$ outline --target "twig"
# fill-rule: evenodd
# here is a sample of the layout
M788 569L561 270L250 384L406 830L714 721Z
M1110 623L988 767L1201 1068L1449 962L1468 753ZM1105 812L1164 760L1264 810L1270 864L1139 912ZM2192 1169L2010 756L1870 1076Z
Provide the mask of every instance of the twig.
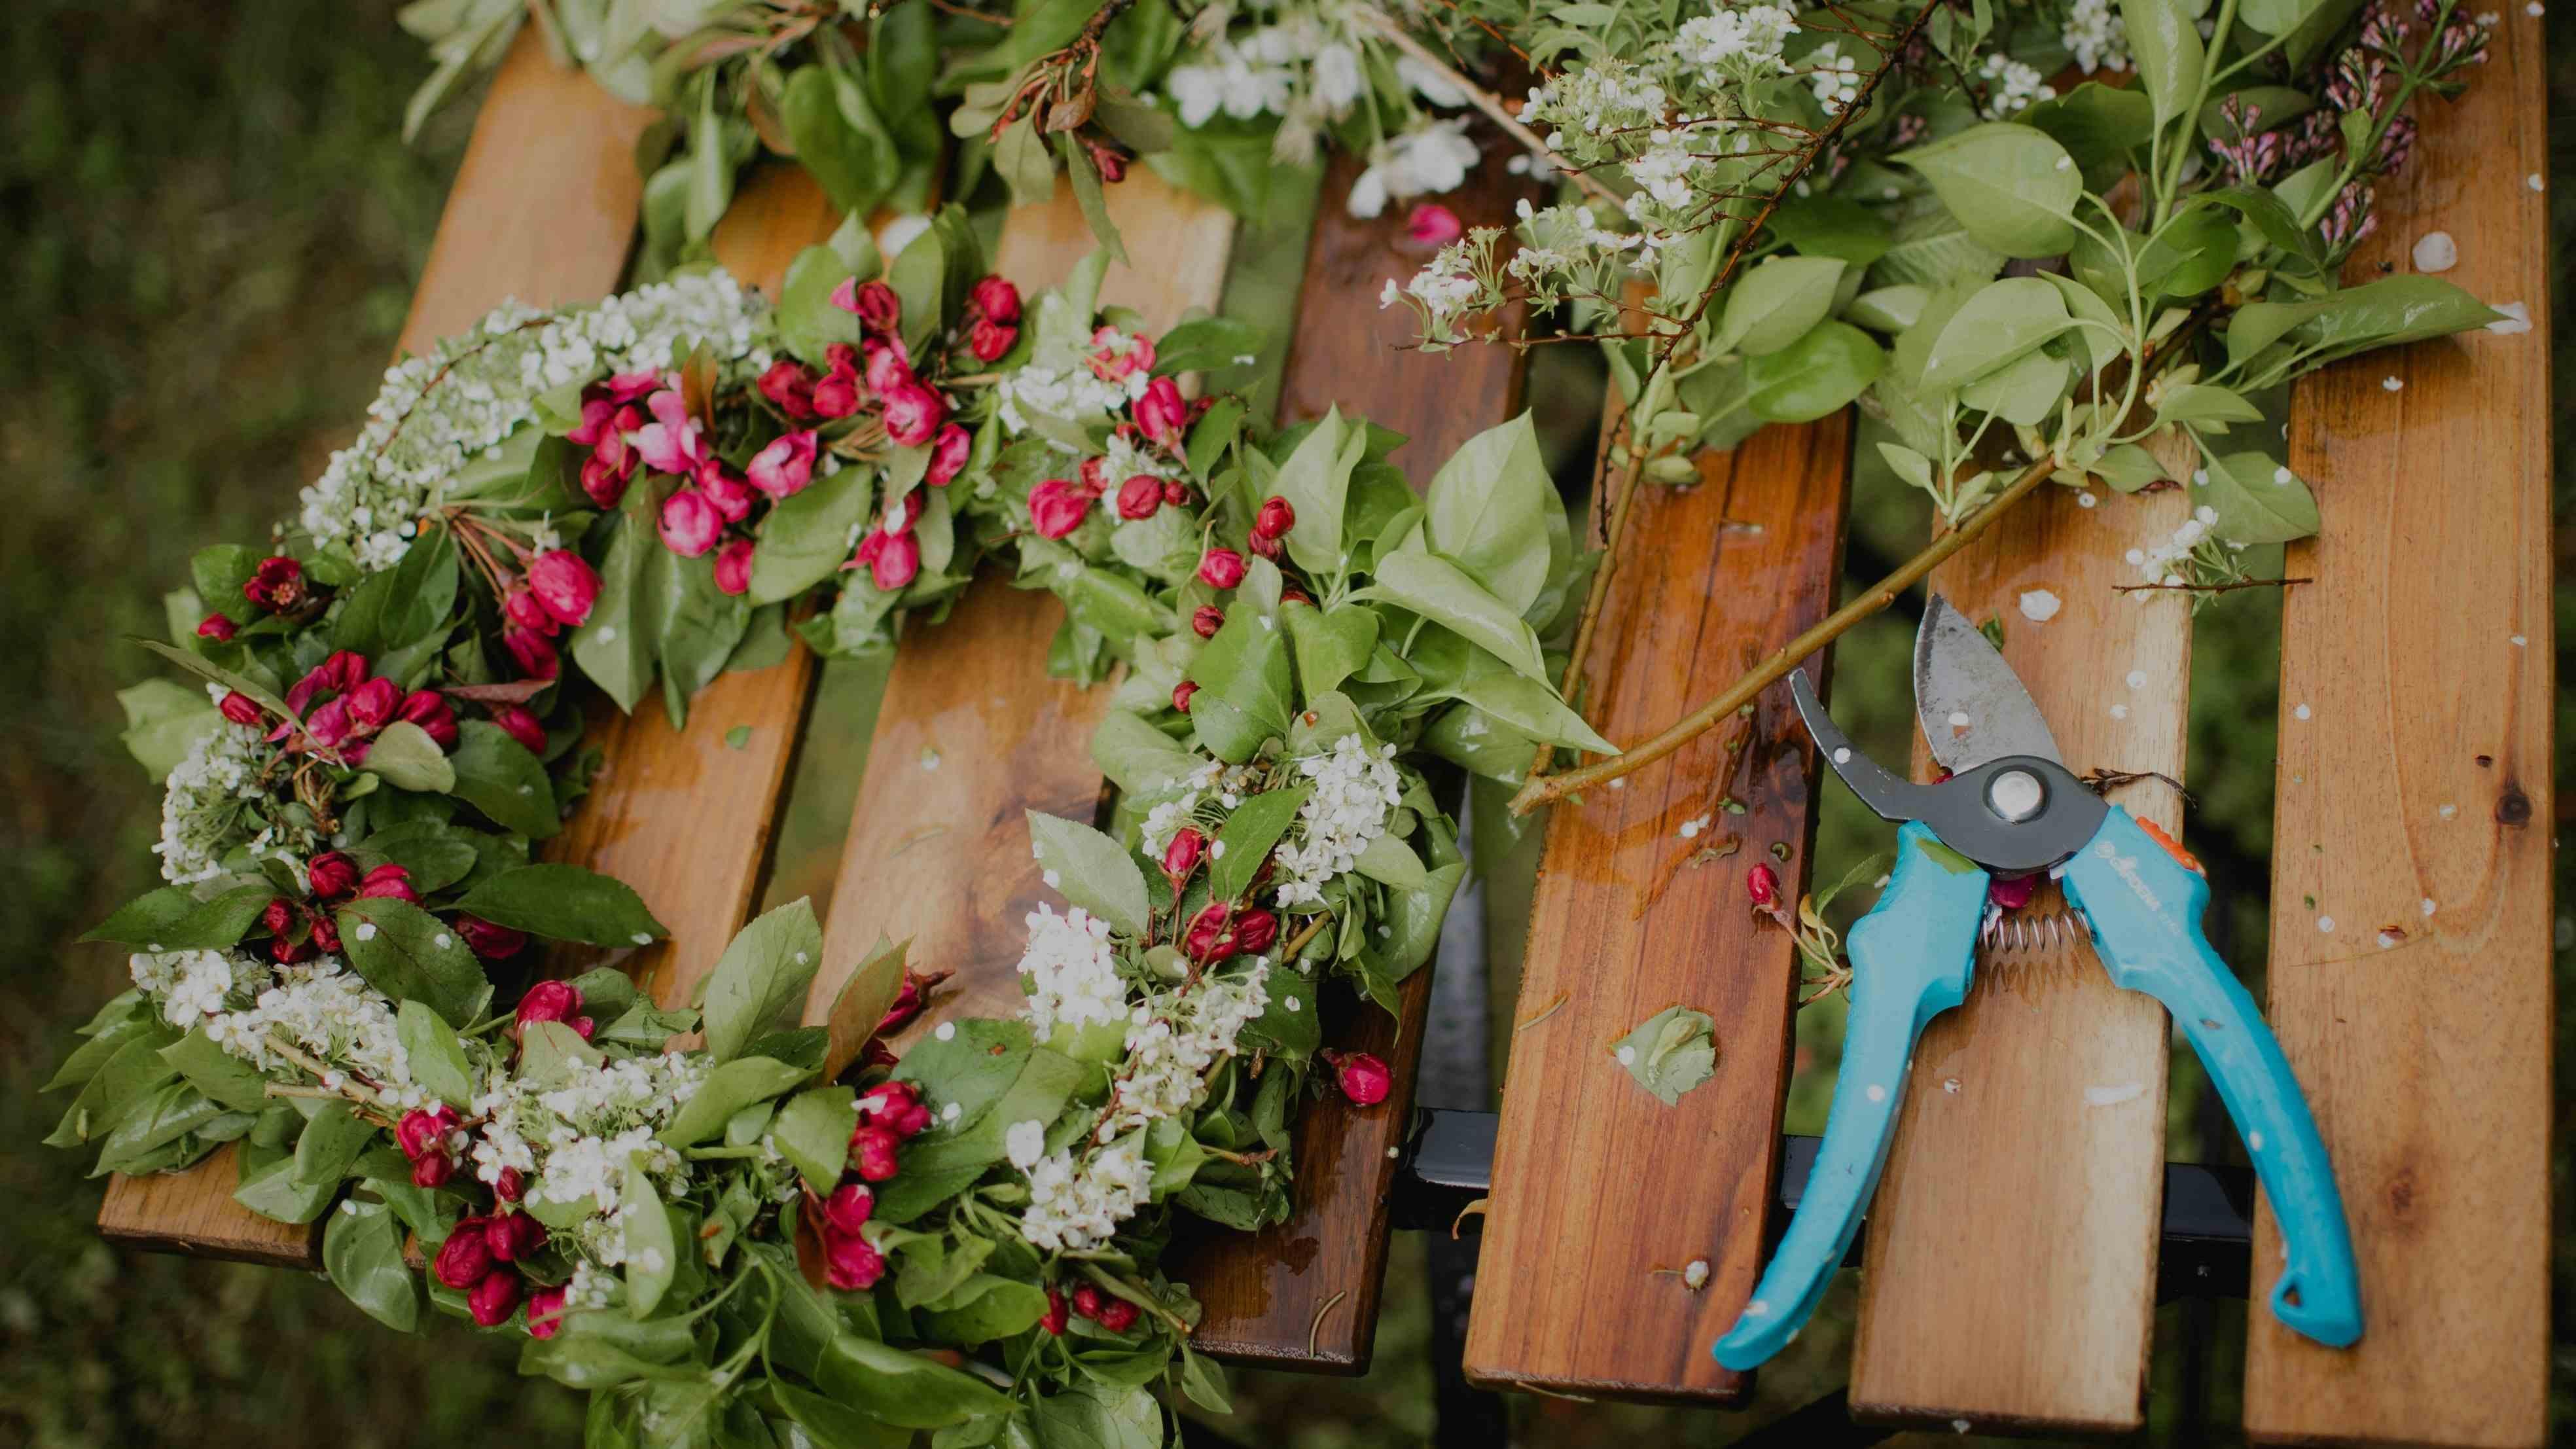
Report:
M1531 152L1545 156L1557 170L1569 176L1586 195L1607 206L1623 210L1625 205L1615 193L1550 147L1536 133L1510 113L1491 91L1467 78L1433 50L1384 15L1372 9L1356 9L1352 16L1361 28L1373 30L1406 55L1433 71L1467 96L1471 104Z
M1310 1360L1316 1356L1317 1344L1320 1333L1320 1327L1325 1317L1347 1294L1347 1289L1335 1293L1319 1307L1310 1324L1309 1351L1308 1356Z
M2168 591L2214 594L2252 588L2285 587L2314 582L2310 577L2284 577L2264 579L2249 579L2210 584L2157 582L2113 586L2115 592Z

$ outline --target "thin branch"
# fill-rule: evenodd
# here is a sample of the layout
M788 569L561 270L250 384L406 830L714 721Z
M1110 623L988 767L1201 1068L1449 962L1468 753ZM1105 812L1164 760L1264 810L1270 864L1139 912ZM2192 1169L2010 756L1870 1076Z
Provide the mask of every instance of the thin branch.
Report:
M1390 19L1375 10L1363 9L1353 12L1357 24L1374 32L1411 58L1435 72L1467 96L1471 104L1531 152L1544 155L1556 169L1569 176L1586 195L1607 206L1624 211L1624 203L1614 192L1544 143L1536 133L1510 113L1491 91L1467 78L1434 51Z
M2242 589L2282 587L2311 583L2314 579L2307 577L2283 577L2240 580L2205 584L2197 583L2161 582L2119 585L2113 586L2115 592L2176 591L2200 594L2218 594Z

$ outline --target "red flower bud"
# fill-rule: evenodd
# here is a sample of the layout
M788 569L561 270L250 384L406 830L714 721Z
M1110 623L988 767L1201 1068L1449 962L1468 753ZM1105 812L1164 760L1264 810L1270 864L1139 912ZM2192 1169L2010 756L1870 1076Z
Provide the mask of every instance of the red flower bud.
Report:
M1280 558L1283 551L1283 543L1280 538L1255 532L1247 538L1247 547L1256 555L1274 561Z
M794 360L781 358L763 373L757 384L760 393L791 420L801 421L813 416L816 378L808 369Z
M420 727L442 750L452 749L458 741L459 732L452 708L444 696L436 690L415 690L404 697L397 711L397 718Z
M1407 220L1407 232L1410 239L1419 244L1436 247L1458 240L1464 231L1462 222L1450 208L1434 203L1420 203L1413 208Z
M1104 182L1112 185L1122 181L1129 163L1129 154L1116 144L1081 135L1080 142Z
M1265 500L1257 511L1254 524L1254 532L1257 537L1276 538L1284 536L1294 527L1295 513L1292 505L1282 496L1273 495Z
M1197 578L1215 589L1231 589L1239 586L1245 576L1246 568L1242 556L1231 549L1216 547L1205 551L1197 571Z
M1336 1070L1341 1090L1352 1103L1362 1106L1376 1105L1385 1099L1391 1087L1391 1073L1383 1061L1369 1053L1343 1053L1327 1050L1320 1054Z
M542 636L553 636L561 627L531 592L521 586L505 590L500 601L504 618L508 623Z
M518 1308L525 1286L515 1269L497 1268L475 1284L468 1294L469 1310L477 1325L493 1328L507 1321Z
M1747 871L1746 884L1749 897L1755 906L1766 906L1773 903L1778 893L1778 879L1775 871L1768 864L1756 863Z
M1185 714L1190 711L1192 698L1199 688L1196 682L1185 679L1175 686L1172 695L1172 705L1175 710Z
M897 997L877 1023L875 1034L880 1037L894 1033L914 1020L928 1005L932 989L952 973L946 971L924 974L906 970Z
M921 549L918 537L912 533L889 535L878 532L871 537L883 540L870 562L871 579L876 588L884 593L903 589L919 575Z
M331 851L314 856L307 863L307 876L312 895L328 901L348 894L357 888L362 876L355 861L342 852Z
M2013 879L1995 878L1990 881L1989 902L2003 911L2017 910L2028 904L2035 891L2040 877L2033 875Z
M492 1258L502 1262L517 1262L532 1256L544 1247L548 1239L546 1227L529 1214L522 1212L497 1216L488 1220L484 1232Z
M853 287L848 281L832 295L834 304L858 316L865 328L879 332L891 332L901 324L901 305L899 297L887 283L881 280L873 280Z
M249 602L272 613L294 609L308 597L308 589L303 579L302 567L297 560L282 556L272 556L262 560L255 568L252 577L243 584L243 594Z
M220 612L207 614L200 622L195 631L197 636L220 642L228 642L233 639L237 630L235 623Z
M847 417L858 411L863 402L857 374L836 372L815 383L812 396L814 414L825 419L838 419Z
M1103 1302L1096 1317L1102 1328L1114 1333L1125 1333L1135 1323L1140 1311L1135 1304L1123 1298L1112 1297Z
M952 421L943 423L932 444L932 456L925 477L930 486L944 487L962 471L970 457L972 437L963 426Z
M1201 832L1194 827L1185 826L1175 833L1162 855L1162 868L1177 890L1179 883L1187 879L1196 868L1204 853L1206 842Z
M346 697L347 712L354 733L371 734L394 718L403 700L403 692L393 680L381 677L365 681Z
M1062 539L1076 530L1087 515L1094 501L1095 493L1069 480L1051 479L1040 482L1031 492L1029 503L1034 531L1042 538Z
M555 679L559 670L557 651L543 636L515 625L507 625L503 631L503 642L525 677L543 681Z
M426 1154L444 1154L444 1135L459 1122L452 1107L443 1105L434 1111L411 1110L399 1119L396 1128L397 1145L407 1158L416 1161Z
M893 1130L884 1126L867 1125L856 1128L851 1137L851 1165L863 1180L870 1183L882 1182L896 1176L898 1137Z
M1278 920L1269 912L1255 910L1237 917L1234 926L1234 948L1239 953L1256 954L1268 949L1278 939Z
M908 380L883 393L883 418L890 440L899 446L912 447L930 443L947 419L947 404L939 393Z
M970 353L980 362L989 364L998 360L1010 351L1017 339L1018 327L979 317L969 329L968 346Z
M1149 518L1163 505L1161 480L1141 474L1130 477L1121 485L1116 497L1116 508L1122 519L1137 520Z
M521 1199L524 1189L524 1183L521 1173L515 1167L503 1166L497 1174L493 1189L496 1200L507 1203L516 1203Z
M542 756L547 746L546 730L535 714L521 706L504 704L493 711L493 722L519 744L531 752Z
M1168 506L1183 507L1190 505L1192 495L1187 485L1179 480L1166 480L1164 487L1164 500Z
M869 1219L873 1210L873 1193L867 1186L856 1183L845 1183L836 1189L826 1201L823 1209L825 1222L831 1230L840 1235L855 1235Z
M919 1101L918 1089L909 1081L887 1081L869 1089L857 1098L857 1122L860 1127L882 1127L893 1129ZM852 1138L853 1151L857 1149L858 1139L855 1131Z
M417 906L421 899L417 891L409 882L407 869L403 865L388 862L367 872L360 883L357 893L361 899L396 899Z
M295 919L294 913L288 902L280 898L272 898L263 913L262 923L272 935L282 937L291 929Z
M332 917L316 913L312 916L310 922L310 941L319 951L336 952L340 950L341 944L336 922Z
M1020 320L1022 305L1021 294L1014 283L998 275L987 275L975 283L970 294L973 305L987 318L1000 323L1016 323Z
M863 1291L872 1287L884 1276L885 1258L862 1237L853 1234L845 1236L827 1235L825 1239L826 1277L832 1287L846 1291Z
M1060 1336L1067 1330L1069 1319L1069 1305L1063 1294L1053 1287L1046 1289L1047 1307L1039 1321L1040 1327L1051 1336Z
M252 726L259 724L265 715L262 707L245 695L237 691L230 691L219 705L219 710L225 719L237 725Z
M485 1229L486 1219L467 1216L456 1224L436 1255L432 1269L434 1276L447 1287L460 1290L471 1289L490 1273L494 1258Z
M700 558L716 546L724 524L724 517L715 503L699 490L684 487L665 500L660 515L658 535L670 550L684 557Z
M1225 959L1235 954L1236 946L1232 926L1232 906L1226 902L1209 902L1192 920L1184 938L1185 947L1192 958L1211 963Z
M714 566L714 580L719 590L729 595L739 596L747 592L750 584L756 544L750 539L735 539L725 544L718 554Z
M418 1188L433 1189L443 1185L453 1176L455 1163L443 1150L426 1153L414 1161L410 1180Z
M583 1003L582 993L567 981L548 980L533 984L522 997L515 1011L516 1031L522 1031L532 1022L568 1021L579 1013Z
M527 1297L527 1332L534 1339L551 1339L559 1329L565 1308L566 1288L562 1286L532 1288Z
M345 693L356 688L369 678L369 667L365 657L353 651L341 650L330 655L323 664L316 667L307 677L321 689Z
M578 627L586 622L601 586L599 576L578 554L566 549L556 549L538 555L527 567L528 589L553 619L567 627Z
M1192 617L1192 630L1201 638L1212 638L1222 627L1225 615L1221 609L1212 605L1202 605L1195 610Z
M1281 601L1282 605L1312 605L1313 601L1310 597L1301 591L1293 589L1283 590Z
M1073 1312L1086 1319L1098 1319L1104 1297L1095 1285L1086 1282L1077 1285L1071 1297L1071 1307Z
M1131 413L1136 423L1149 439L1166 447L1176 448L1180 445L1190 410L1171 377L1153 379L1142 397L1133 404Z

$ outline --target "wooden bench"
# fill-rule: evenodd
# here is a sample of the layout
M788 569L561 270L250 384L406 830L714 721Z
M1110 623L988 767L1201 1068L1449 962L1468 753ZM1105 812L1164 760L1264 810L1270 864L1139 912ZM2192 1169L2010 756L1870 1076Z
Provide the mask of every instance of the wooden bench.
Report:
M2362 1260L2369 1336L2343 1354L2295 1341L2254 1310L2245 1398L2249 1431L2266 1442L2539 1443L2547 1389L2551 628L2546 337L2446 341L2344 365L2299 390L2289 461L2320 484L2325 537L2292 550L2284 623L2269 1009L2332 1147ZM1817 769L1782 691L1671 759L1554 813L1535 897L1465 1367L1479 1382L1549 1392L1737 1405L1750 1387L1707 1354L1749 1295L1775 1221L1797 967L1792 943L1744 910L1744 868L1772 861L1792 897L1808 884ZM1021 809L1087 816L1103 793L1086 741L1102 698L1043 678L1055 601L987 580L872 683L853 671L848 698L877 703L864 774L851 777L851 721L819 711L811 656L720 681L679 734L654 711L597 726L611 765L556 851L635 882L674 934L626 963L665 1002L685 1001L766 889L828 881L827 966L847 967L880 932L916 938L922 961L956 969L957 1007L1010 1009L1021 916L1036 897ZM2120 1433L2141 1424L2163 1183L2167 1022L2151 1001L2117 992L2080 946L1981 957L1977 992L1929 1033L1870 1225L1849 1404L1859 1416L1945 1427ZM1583 675L1590 718L1614 740L1656 728L1834 604L1851 441L1841 418L1763 432L1733 454L1700 459L1697 487L1646 490ZM2091 507L2053 490L1944 566L1935 584L1974 616L2004 615L2007 650L2077 768L2182 774L2190 637L2179 598L2114 596L2126 549L2171 533L2188 492ZM487 100L403 339L417 348L500 300L572 301L610 291L626 266L638 196L628 149L646 119L520 44ZM1396 1166L1429 994L1427 972L1408 982L1400 1021L1353 1014L1335 1032L1397 1066L1394 1095L1372 1112L1319 1103L1300 1123L1296 1217L1268 1234L1201 1236L1177 1265L1207 1306L1199 1345L1240 1361L1355 1372L1369 1363ZM1291 421L1341 403L1408 434L1414 474L1519 407L1519 354L1492 347L1433 361L1397 352L1402 316L1375 309L1376 283L1417 264L1400 222L1344 216L1349 160L1328 177L1307 249L1280 410ZM2416 166L2381 192L2382 228L2353 267L2404 266L2413 239L2438 225L2460 240L2455 282L2546 316L2543 83L2539 19L2514 11L2466 102L2429 110ZM1222 302L1233 219L1140 173L1112 193L1136 265L1113 272L1108 293L1162 325ZM112 1183L100 1228L126 1243L310 1266L313 1237L240 1210L223 1155L188 1174ZM837 220L801 173L777 167L748 184L716 242L725 263L763 286ZM1612 1040L1678 1001L1718 1018L1717 1076L1666 1109L1604 1064ZM1070 203L1011 214L996 264L1027 287L1051 283L1090 243ZM1512 194L1496 166L1454 205L1471 224L1506 217ZM2149 781L2118 798L2166 827L2187 825L2171 792ZM772 859L791 815L846 847ZM2046 624L2014 609L2032 587L2065 601ZM2278 1270L2266 1222L2255 1281Z

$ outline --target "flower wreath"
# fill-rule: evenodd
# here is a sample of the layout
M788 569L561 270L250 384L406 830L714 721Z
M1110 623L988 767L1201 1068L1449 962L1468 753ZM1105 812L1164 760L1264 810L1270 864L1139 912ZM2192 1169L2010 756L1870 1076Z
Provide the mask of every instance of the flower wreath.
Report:
M1177 378L1245 348L1239 324L1206 318L1153 337L1095 299L1100 262L1034 301L983 270L960 214L934 217L887 264L855 226L796 260L775 310L719 272L678 276L589 308L544 315L513 306L392 371L358 442L332 460L273 549L205 549L157 651L201 680L128 691L135 754L166 777L161 886L91 933L131 947L134 988L102 1008L52 1085L77 1091L52 1142L95 1149L102 1171L170 1171L238 1142L243 1205L289 1223L325 1217L324 1265L361 1309L406 1332L429 1310L527 1338L524 1367L593 1393L592 1443L690 1442L792 1423L814 1442L875 1444L938 1428L943 1445L1160 1434L1159 1384L1221 1410L1223 1381L1186 1343L1198 1306L1161 1257L1184 1214L1249 1231L1287 1214L1292 1122L1320 1059L1355 1103L1384 1097L1384 1065L1322 1049L1316 999L1336 975L1382 1003L1425 958L1464 866L1424 757L1501 775L1542 741L1607 748L1558 698L1539 642L1570 618L1586 573L1525 417L1470 441L1418 497L1384 457L1400 439L1339 416L1270 434L1233 398L1186 402ZM632 709L659 685L674 714L715 674L774 658L790 627L824 652L884 646L908 611L938 612L989 553L1070 606L1054 662L1079 678L1128 665L1093 748L1123 794L1109 829L1032 814L1036 863L1065 904L1030 914L1018 1017L944 1020L897 1059L882 1039L929 1008L938 979L882 946L852 972L825 1025L798 1025L823 942L804 900L759 917L726 950L695 1007L661 1007L613 968L535 980L540 941L626 948L664 935L644 901L614 879L531 855L580 801L597 759L580 745L583 680Z

